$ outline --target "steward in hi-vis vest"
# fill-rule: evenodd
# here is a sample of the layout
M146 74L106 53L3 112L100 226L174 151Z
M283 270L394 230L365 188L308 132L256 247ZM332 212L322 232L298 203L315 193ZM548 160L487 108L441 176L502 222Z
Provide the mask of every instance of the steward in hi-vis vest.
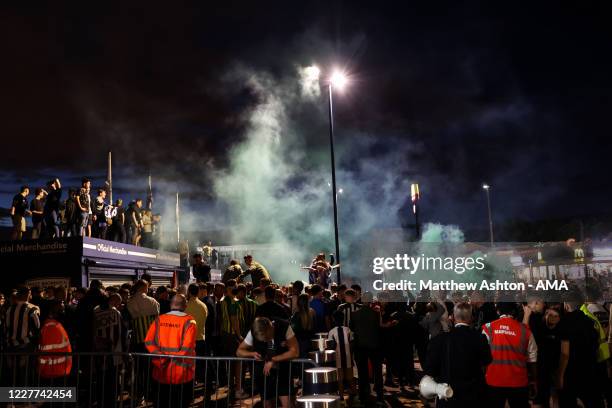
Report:
M507 399L518 406L527 406L530 394L535 394L536 389L535 376L535 364L537 360L537 345L529 327L513 318L512 314L515 310L516 304L511 302L501 302L496 305L500 318L482 326L483 331L491 347L492 361L487 368L485 377L490 390L490 407L503 407Z
M158 387L160 396L157 402L160 406L189 406L193 392L193 382L195 371L195 360L191 358L181 358L181 356L195 357L196 323L193 317L184 312L187 302L184 295L177 295L172 299L171 312L159 316L149 328L145 341L145 345L149 353L167 356L152 359L152 376Z
M53 379L66 376L70 374L72 366L72 358L70 354L72 350L68 335L61 323L54 318L60 313L62 306L60 302L56 302L50 307L49 317L44 323L41 329L39 348L41 352L46 352L54 353L47 355L41 354L38 359L40 378Z

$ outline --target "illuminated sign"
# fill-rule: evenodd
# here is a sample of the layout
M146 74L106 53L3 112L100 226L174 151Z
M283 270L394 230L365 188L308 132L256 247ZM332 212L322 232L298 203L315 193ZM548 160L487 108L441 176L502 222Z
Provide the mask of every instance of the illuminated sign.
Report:
M118 260L126 260L150 263L162 265L176 266L180 265L180 258L178 254L172 253L120 243L85 237L83 240L83 256Z

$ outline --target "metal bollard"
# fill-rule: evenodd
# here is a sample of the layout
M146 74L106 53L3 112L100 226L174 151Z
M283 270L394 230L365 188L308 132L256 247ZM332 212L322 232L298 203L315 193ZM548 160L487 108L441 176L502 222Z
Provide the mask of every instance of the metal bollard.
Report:
M338 377L336 368L328 367L318 367L305 370L305 382L303 386L304 391L304 395L319 395L334 394L338 392Z
M313 351L308 353L309 359L320 365L326 365L335 364L336 360L336 355L335 350L326 350L322 351Z
M306 396L297 398L297 406L300 408L341 408L341 400L339 396L335 395L318 395L316 396Z

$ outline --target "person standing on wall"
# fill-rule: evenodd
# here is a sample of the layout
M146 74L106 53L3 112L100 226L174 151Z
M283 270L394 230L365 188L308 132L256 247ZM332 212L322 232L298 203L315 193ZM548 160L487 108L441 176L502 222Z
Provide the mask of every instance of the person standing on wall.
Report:
M242 279L248 275L251 275L252 282L254 287L259 287L262 279L271 279L269 273L265 267L261 264L253 259L252 255L249 254L244 257L244 260L247 268L239 277L238 281L242 281Z
M60 203L62 192L61 184L59 179L56 178L48 183L48 194L45 202L43 214L44 214L44 220L46 231L46 236L50 238L59 238L61 235L59 225Z
M35 197L30 203L30 210L32 218L32 224L33 226L31 236L32 239L38 239L42 237L43 229L43 216L45 201L45 197L48 193L40 187L35 189Z
M26 230L26 223L25 216L32 214L28 208L28 201L27 196L29 195L30 191L28 186L22 186L19 193L14 196L10 210L13 226L11 234L11 240L21 240Z
M83 237L87 235L88 221L90 216L91 210L91 204L90 191L91 183L89 179L83 178L80 190L76 196L77 209L79 213L79 226L79 236Z

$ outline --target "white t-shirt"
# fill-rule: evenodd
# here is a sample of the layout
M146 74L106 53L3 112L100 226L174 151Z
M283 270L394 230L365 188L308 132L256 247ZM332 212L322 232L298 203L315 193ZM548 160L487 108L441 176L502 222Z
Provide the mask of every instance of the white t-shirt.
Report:
M253 346L254 342L254 340L251 332L250 330L244 339L244 342L249 346ZM285 337L287 341L288 340L294 337L295 337L295 335L291 327L292 326L288 326Z

